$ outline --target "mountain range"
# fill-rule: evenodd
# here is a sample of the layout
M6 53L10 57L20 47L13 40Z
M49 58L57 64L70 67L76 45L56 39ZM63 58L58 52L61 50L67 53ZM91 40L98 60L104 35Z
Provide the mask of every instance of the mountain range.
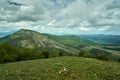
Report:
M58 51L56 52L62 51L66 52L70 54L76 54L76 55L81 51L83 51L87 53L92 54L94 55L99 53L102 54L103 54L109 57L109 58L116 59L120 58L120 47L119 42L120 40L119 35L76 35L78 36L74 35L57 35L45 34L30 30L22 29L18 31L5 37L1 38L0 39L0 44L5 43L6 43L18 48L25 48L38 49L46 51L52 51L50 52Z

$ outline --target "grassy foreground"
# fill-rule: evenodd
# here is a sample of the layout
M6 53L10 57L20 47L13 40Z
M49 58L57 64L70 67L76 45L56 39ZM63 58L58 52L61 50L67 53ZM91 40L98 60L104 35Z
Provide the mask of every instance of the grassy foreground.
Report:
M119 80L120 78L120 63L116 62L102 61L94 59L87 58L75 57L60 57L56 58L45 59L35 60L25 61L10 63L4 64L0 64L0 80Z

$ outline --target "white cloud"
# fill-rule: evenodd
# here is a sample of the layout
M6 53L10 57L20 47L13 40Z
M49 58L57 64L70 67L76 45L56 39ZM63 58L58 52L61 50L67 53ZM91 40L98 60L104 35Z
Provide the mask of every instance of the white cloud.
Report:
M56 21L57 20L52 20L51 22L46 25L50 26L53 26Z
M110 29L110 26L105 26L98 29L100 31L106 31Z
M80 27L80 30L83 31L91 31L92 29L92 28Z
M111 33L116 31L116 33L119 33L120 31L120 0L1 0L0 5L0 31L16 30L17 29L23 28L35 30L40 32L53 33L67 33L72 34L70 33L77 34L81 34L85 32L90 33L91 33L92 30L95 33L99 32L104 33L102 32L107 33L107 31L111 32ZM14 3L21 4L21 5L10 4L9 1Z
M84 21L80 23L80 26L83 27L89 26L91 24L87 21Z

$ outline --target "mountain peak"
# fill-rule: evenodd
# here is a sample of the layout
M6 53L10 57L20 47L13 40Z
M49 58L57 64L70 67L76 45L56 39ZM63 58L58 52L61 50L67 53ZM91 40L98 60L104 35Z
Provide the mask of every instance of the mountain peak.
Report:
M18 30L15 34L21 34L26 35L30 34L28 35L33 34L37 34L41 35L39 34L43 35L42 34L36 31L31 30L27 29L22 29Z
M58 50L64 51L69 53L73 53L71 54L78 52L78 50L74 48L70 47L67 46L52 38L47 35L34 31L25 29L21 29L15 33L4 38L3 37L4 44L6 40L6 43L8 43L13 46L18 47L25 48L29 48L40 49L47 50L60 51Z
M19 32L29 31L33 31L31 30L25 29L21 29L16 32Z

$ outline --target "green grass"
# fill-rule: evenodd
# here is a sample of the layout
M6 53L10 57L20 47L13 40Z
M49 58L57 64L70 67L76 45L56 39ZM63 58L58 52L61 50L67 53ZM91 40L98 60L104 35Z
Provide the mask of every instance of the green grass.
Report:
M88 45L95 45L97 44L89 40L83 39L82 38L78 36L70 35L69 36L67 35L60 36L45 34L48 36L66 45L75 47L79 47L81 45L85 46Z
M4 64L0 64L0 80L119 80L120 78L120 63L116 62L102 61L94 59L87 58L75 57L59 57L57 58L53 58L45 59L35 60L25 61L10 63ZM68 69L60 73L60 70L65 68Z

